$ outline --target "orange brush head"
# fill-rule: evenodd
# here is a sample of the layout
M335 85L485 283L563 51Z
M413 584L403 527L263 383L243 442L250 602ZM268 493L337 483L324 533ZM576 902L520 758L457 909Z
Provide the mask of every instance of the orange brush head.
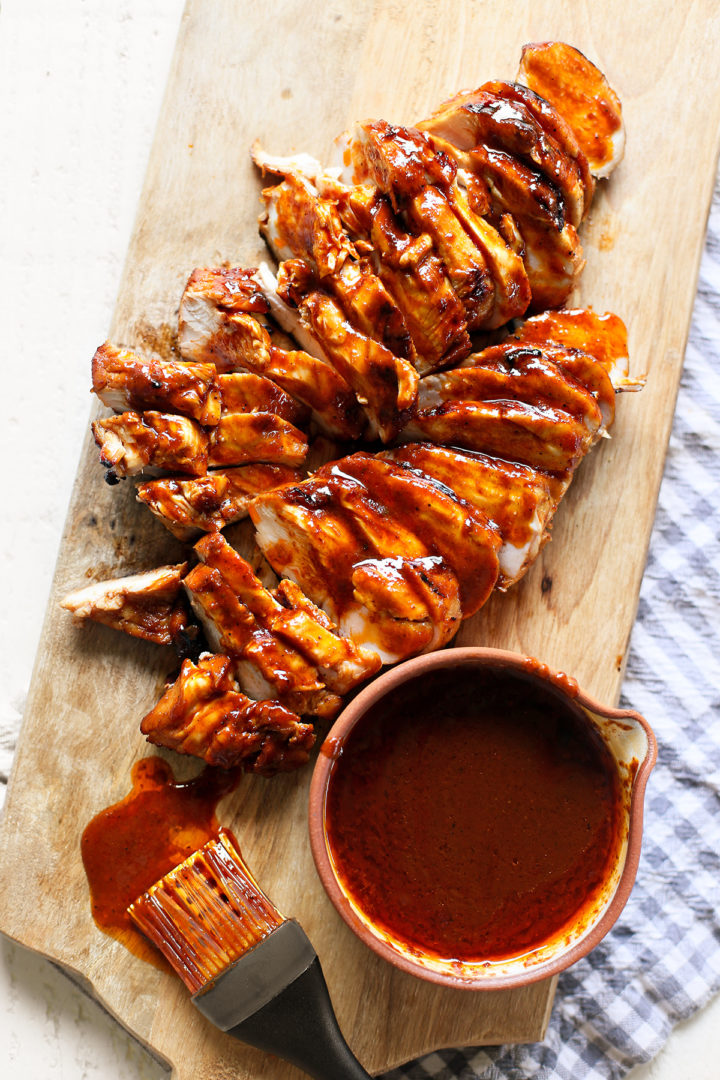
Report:
M286 921L262 891L245 864L229 832L222 828L218 840L210 841L157 882L127 909L136 925L163 954L192 993L196 993Z

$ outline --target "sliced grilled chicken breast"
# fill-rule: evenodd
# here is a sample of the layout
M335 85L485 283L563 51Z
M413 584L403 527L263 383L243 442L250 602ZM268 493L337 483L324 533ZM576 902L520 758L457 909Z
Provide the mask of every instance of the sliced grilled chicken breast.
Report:
M106 479L112 484L120 478L144 472L174 472L192 475L202 475L207 471L208 457L208 435L195 421L183 416L151 411L140 414L131 411L93 422L91 426L95 440L101 451L100 461L107 470Z
M164 645L172 645L188 624L187 609L183 600L182 581L188 570L188 562L178 564L163 566L147 572L92 584L68 594L61 602L61 606L68 610L80 621L90 620L115 628L133 636Z
M379 668L379 662L373 654L366 655L349 638L340 636L333 622L304 596L298 586L288 581L281 582L275 595L264 587L248 563L218 533L204 537L196 546L196 553L205 564L219 573L241 602L245 604L259 623L297 650L316 666L325 685L336 693L345 693L374 673Z
M225 528L247 516L249 503L257 494L301 480L301 473L287 465L252 464L226 469L216 469L201 478L163 478L139 484L136 493L138 500L144 503L169 531L179 539L185 541L193 540L201 533Z
M483 513L497 527L502 543L498 551L499 571L498 588L504 590L517 582L531 565L548 536L549 524L557 504L546 475L529 467L480 454L426 443L411 443L383 452L383 457L400 464L405 464L439 481L472 506Z
M287 645L257 621L248 607L242 603L217 571L201 563L188 574L183 583L193 610L202 624L211 647L216 651L232 657L235 661L237 679L244 692L257 700L277 699L302 715L334 716L341 706L340 698L326 690L316 668L291 646Z
M254 701L239 692L231 658L222 655L206 656L197 665L185 659L178 679L169 686L159 702L142 720L141 730L150 743L202 758L209 764L227 769L240 766L246 771L268 776L293 770L306 763L315 740L312 724L301 723L300 718L276 701Z
M524 45L517 81L525 84L553 105L569 125L588 161L592 174L597 177L607 177L622 159L625 145L625 132L620 101L600 70L578 50L562 41Z
M300 466L304 462L308 448L307 436L287 420L272 412L229 412L222 415L218 423L210 432L208 452L208 464L212 467L262 462L292 466Z
M176 362L143 357L129 349L118 347L106 342L97 349L92 362L92 389L104 404L118 412L147 409L178 413L196 420L204 426L211 426L219 420L221 404L216 371L213 365Z
M485 517L439 484L417 476L412 471L370 454L358 453L321 467L317 477L340 475L360 480L380 508L385 508L391 521L416 536L431 554L440 556L458 578L463 617L468 617L480 608L491 592L498 575L497 550L500 544L499 537Z

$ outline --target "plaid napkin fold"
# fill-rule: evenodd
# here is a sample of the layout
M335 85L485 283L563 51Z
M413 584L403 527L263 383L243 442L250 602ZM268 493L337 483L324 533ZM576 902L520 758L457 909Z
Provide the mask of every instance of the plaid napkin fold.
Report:
M549 1028L543 1044L441 1051L386 1074L385 1080L616 1080L658 1053L674 1026L701 1008L720 987L720 175L713 200L685 364L621 701L650 718L660 746L659 760L648 785L643 851L634 891L616 926L594 951L561 976Z

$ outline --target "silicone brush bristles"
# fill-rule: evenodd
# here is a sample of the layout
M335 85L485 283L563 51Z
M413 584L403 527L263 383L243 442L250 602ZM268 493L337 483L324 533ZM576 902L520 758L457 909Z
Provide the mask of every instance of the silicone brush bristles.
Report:
M226 830L220 830L219 839L210 841L157 882L127 909L137 926L163 954L192 993L196 993L282 924L285 919L260 889Z

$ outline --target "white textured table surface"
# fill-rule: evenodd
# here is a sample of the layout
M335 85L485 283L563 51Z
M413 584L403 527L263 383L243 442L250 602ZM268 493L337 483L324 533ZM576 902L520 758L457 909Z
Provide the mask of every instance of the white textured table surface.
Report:
M3 603L0 609L0 721L19 721L38 643L49 585L89 408L89 359L107 330L182 8L181 0L1 0L0 15L0 323L3 329L1 452L5 470L1 570ZM160 1080L167 1072L59 972L41 958L2 939L0 949L0 1072L4 1080L76 1080L96 1076L127 1080ZM632 1080L716 1080L720 1072L720 1000L677 1030L658 1060L632 1073ZM0 780L6 780L12 758L13 743L0 741Z

